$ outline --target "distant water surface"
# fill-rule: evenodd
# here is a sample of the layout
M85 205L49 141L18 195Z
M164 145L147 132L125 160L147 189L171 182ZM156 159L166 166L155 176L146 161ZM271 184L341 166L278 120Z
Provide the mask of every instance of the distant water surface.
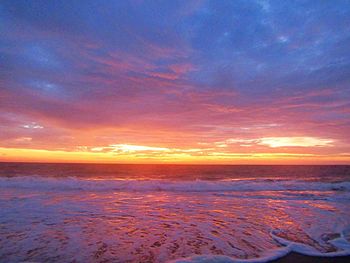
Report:
M116 165L0 163L0 262L34 261L39 262L161 262L172 261L199 262L207 260L223 260L223 262L272 260L294 251L308 255L327 256L350 255L350 166L240 166L158 165Z

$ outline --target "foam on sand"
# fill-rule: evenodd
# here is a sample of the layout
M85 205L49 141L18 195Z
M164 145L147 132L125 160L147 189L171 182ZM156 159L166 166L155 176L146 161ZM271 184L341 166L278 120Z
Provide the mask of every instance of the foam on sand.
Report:
M335 238L329 241L337 250L332 252L324 253L321 252L309 245L291 241L280 237L276 234L280 231L275 230L270 233L274 240L284 246L280 248L271 250L262 254L259 258L243 259L219 255L207 255L195 256L173 260L168 263L263 263L272 261L283 257L292 252L294 252L303 255L315 257L337 257L350 256L350 243L345 237L345 231L340 234L338 238Z

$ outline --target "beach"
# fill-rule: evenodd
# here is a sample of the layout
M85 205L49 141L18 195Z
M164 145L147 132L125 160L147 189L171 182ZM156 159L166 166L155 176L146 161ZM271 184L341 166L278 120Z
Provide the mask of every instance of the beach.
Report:
M314 257L302 255L301 254L291 253L284 257L277 260L271 261L271 263L296 263L294 262L303 263L316 263L314 262L321 263L345 263L350 262L350 256L327 258L329 257Z
M3 164L0 180L0 262L32 261L37 262L281 262L347 262L350 250L349 238L350 232L350 187L348 167L236 167L160 166L146 167L74 165ZM332 175L327 177L323 174L331 171Z

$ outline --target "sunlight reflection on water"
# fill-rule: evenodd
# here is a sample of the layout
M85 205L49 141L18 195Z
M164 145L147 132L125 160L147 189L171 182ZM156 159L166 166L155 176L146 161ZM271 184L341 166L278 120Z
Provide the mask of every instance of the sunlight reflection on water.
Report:
M5 189L0 193L2 213L0 220L0 235L1 259L8 261L24 260L39 261L67 261L73 258L79 262L90 262L115 259L125 262L143 262L148 261L159 262L199 254L227 255L237 258L253 258L261 256L264 252L281 246L269 235L272 230L279 229L279 236L292 241L307 244L322 252L329 252L337 250L321 238L323 233L331 233L349 224L350 215L346 202L336 202L313 199L315 197L330 196L327 192L308 192L294 193L285 200L286 193L277 191L247 192L241 192L222 194L217 193L156 191L152 192L118 191L103 192L99 191L44 191Z

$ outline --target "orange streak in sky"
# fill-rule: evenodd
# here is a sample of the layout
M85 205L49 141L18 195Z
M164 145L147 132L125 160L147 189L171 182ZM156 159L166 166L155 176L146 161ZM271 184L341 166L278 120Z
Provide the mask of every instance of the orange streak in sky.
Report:
M11 162L55 162L96 163L167 163L190 164L343 164L350 163L350 154L321 155L313 154L274 153L227 153L215 152L205 155L191 155L191 152L168 152L161 154L150 151L151 152L144 151L140 153L134 151L126 152L101 152L79 151L58 151L30 149L0 148L0 161Z

